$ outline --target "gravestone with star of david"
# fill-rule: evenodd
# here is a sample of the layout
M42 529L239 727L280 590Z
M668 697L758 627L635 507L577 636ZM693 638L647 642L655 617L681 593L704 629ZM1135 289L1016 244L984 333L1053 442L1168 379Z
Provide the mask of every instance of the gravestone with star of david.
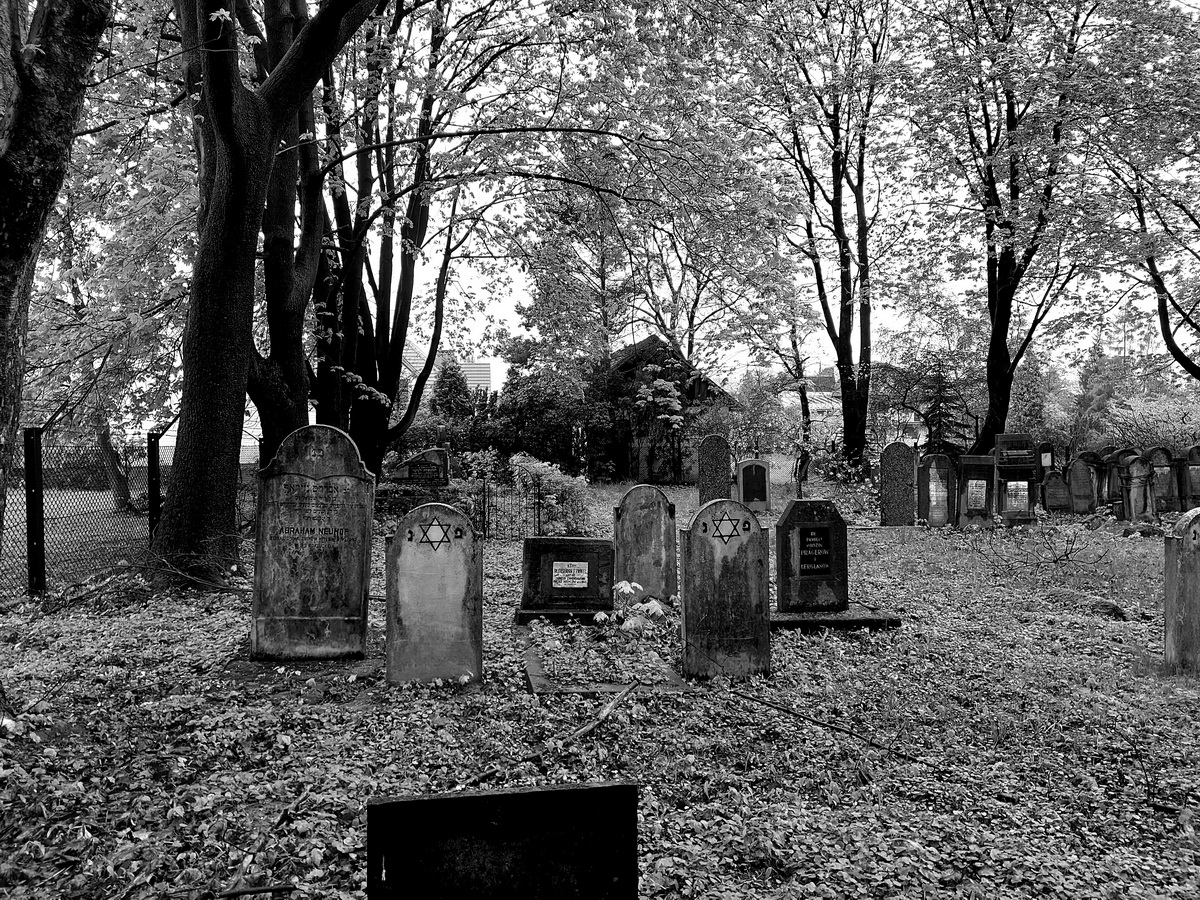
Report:
M386 562L387 632L387 678L388 682L480 680L483 666L482 637L483 576L482 549L468 516L448 504L430 503L413 509L401 521L388 545Z
M686 529L680 530L682 584L683 676L691 678L710 678L719 675L742 677L770 673L770 631L768 537L752 511L738 501L721 499L708 502L695 513Z
M517 622L520 626L540 617L556 622L574 620L591 625L596 612L611 612L614 607L613 598L614 546L612 541L578 537L553 537L544 536L526 538L523 545L521 606L517 613Z
M348 434L330 426L314 425L298 429L283 439L274 458L259 474L258 522L252 611L251 656L257 659L310 659L360 657L365 652L372 521L375 479L362 462L358 449Z

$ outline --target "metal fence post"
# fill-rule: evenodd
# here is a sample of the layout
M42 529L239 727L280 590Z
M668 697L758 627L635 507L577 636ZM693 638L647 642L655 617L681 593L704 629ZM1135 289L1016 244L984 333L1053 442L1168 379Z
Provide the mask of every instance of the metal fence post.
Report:
M149 432L147 436L147 477L148 523L149 540L152 544L155 531L159 521L161 512L161 481L159 451L159 443L163 432Z
M28 589L31 595L43 594L46 590L45 530L41 428L26 428L24 432L24 448Z
M543 536L542 527L542 506L543 502L542 491L542 482L541 477L535 477L535 501L536 523L536 536Z

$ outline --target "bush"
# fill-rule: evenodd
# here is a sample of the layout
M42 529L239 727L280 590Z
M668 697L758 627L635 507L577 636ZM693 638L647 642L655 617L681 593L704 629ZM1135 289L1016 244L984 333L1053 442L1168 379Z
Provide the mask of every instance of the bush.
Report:
M543 528L547 534L559 533L574 534L582 533L587 524L586 504L588 492L588 482L583 476L568 476L556 465L542 461L523 453L516 453L510 458L509 467L514 483L527 492L541 492Z

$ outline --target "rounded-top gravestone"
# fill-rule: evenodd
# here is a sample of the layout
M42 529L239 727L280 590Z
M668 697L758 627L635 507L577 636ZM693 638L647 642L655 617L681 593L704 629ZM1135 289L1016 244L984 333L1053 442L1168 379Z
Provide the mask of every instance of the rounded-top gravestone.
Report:
M730 465L731 455L729 443L722 435L709 434L701 440L698 450L698 480L699 502L701 506L715 499L728 499L730 495Z
M880 486L881 524L885 526L901 526L914 524L916 505L916 452L910 445L902 441L894 441L885 447L880 456Z
M650 485L638 485L628 489L614 510L614 581L637 584L634 599L641 600L647 597L667 599L678 594L677 567L677 544L675 508L660 488Z

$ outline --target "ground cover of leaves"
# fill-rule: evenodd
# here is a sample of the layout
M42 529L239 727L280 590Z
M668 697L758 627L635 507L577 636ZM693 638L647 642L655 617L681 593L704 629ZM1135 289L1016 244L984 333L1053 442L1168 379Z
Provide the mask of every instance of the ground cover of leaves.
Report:
M879 634L772 634L772 677L729 685L720 681L680 694L633 693L580 742L562 738L593 719L607 698L565 694L532 697L523 676L523 640L511 625L520 590L520 545L489 545L486 550L485 681L478 686L390 686L381 675L383 604L373 608L371 660L335 664L263 665L248 662L249 595L241 591L155 596L129 581L66 607L19 605L0 615L0 683L6 693L0 735L0 893L11 897L204 898L232 888L291 883L294 897L363 898L365 879L365 804L368 797L616 779L638 781L640 894L657 898L926 897L1200 897L1200 682L1161 671L1161 539L1124 538L1117 528L1074 525L994 533L851 528L851 599L900 611L904 628ZM676 666L678 607L666 604L667 619L655 634L614 644L633 654L655 649ZM787 707L870 738L875 746L743 696Z

